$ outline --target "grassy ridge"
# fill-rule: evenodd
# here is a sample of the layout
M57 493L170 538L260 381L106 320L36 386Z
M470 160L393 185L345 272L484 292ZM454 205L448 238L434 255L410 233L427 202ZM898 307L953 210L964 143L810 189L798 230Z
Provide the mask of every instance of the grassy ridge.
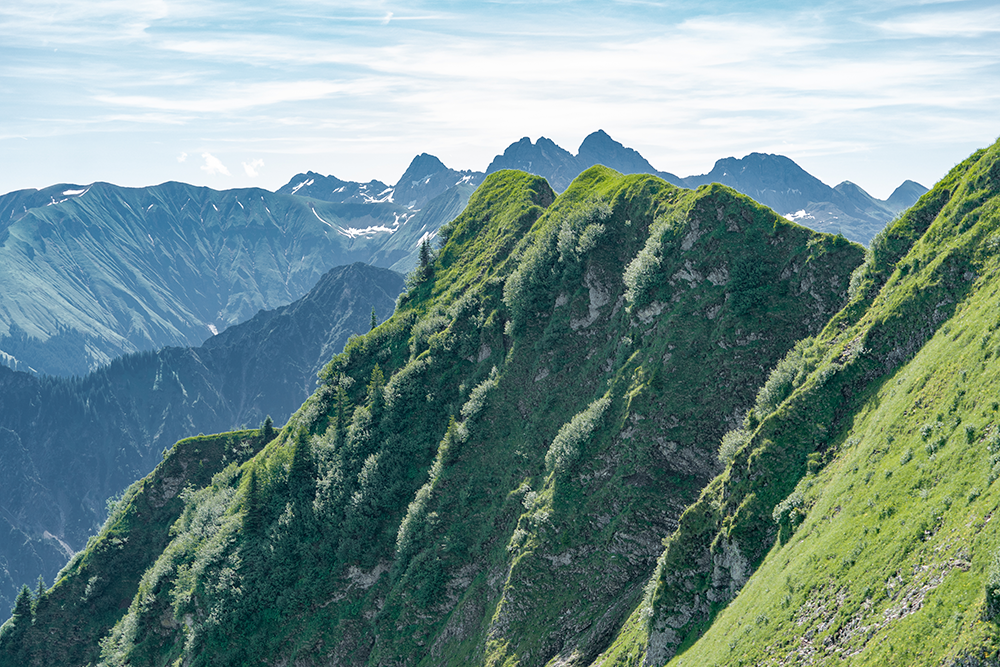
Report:
M33 605L33 617L26 622L10 621L0 631L0 664L8 666L91 664L99 658L99 641L127 609L143 573L170 541L170 528L184 507L183 489L207 485L226 466L233 468L249 458L263 446L266 434L252 430L184 439L175 444L152 473L132 485L113 506L104 527L63 569L50 589L36 596Z
M979 533L995 504L990 460L995 423L995 286L1000 174L1000 147L994 146L961 164L873 243L865 266L854 276L854 300L818 335L787 360L785 401L749 415L747 440L730 465L686 512L660 561L649 597L601 664L662 663L677 652L676 664L794 664L798 661L849 661L867 664L939 664L990 645L995 630L982 624L983 582L996 545Z
M144 573L127 610L101 643L103 664L255 664L280 660L353 664L544 664L551 660L587 661L606 648L635 605L682 510L718 470L717 442L751 404L765 374L799 338L815 333L844 302L851 271L862 261L863 249L837 237L814 234L720 185L685 191L652 176L628 176L595 166L556 199L544 180L518 172L497 172L478 188L465 212L442 232L447 241L433 262L414 273L393 317L347 347L322 373L323 384L261 453L189 494L168 544Z

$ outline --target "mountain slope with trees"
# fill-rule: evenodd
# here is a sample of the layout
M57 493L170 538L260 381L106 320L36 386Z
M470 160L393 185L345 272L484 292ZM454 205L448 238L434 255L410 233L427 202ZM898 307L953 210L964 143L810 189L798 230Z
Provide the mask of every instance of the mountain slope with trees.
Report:
M0 532L0 609L8 609L21 585L42 576L49 581L72 554L81 549L106 516L106 500L155 467L163 451L182 437L261 423L268 414L281 425L315 389L317 373L343 347L351 335L367 333L372 316L381 321L389 316L404 285L402 276L386 269L357 264L330 270L307 295L286 307L261 312L243 324L235 325L196 348L170 348L125 356L81 378L40 377L0 367Z
M545 664L551 660L580 662L599 655L628 616L655 568L661 540L718 469L717 443L752 404L759 384L799 338L815 334L845 301L851 271L862 262L863 249L841 238L810 232L722 185L683 191L653 176L621 174L594 166L558 196L538 177L511 171L495 172L477 189L464 213L440 231L444 245L428 265L419 268L392 318L353 342L322 371L323 383L261 454L207 486L191 492L162 552L146 554L150 565L98 648L102 664L251 664L277 661L349 664ZM36 601L32 627L54 627L48 601L81 584L81 575L69 571ZM32 655L31 634L6 631L0 650L6 665Z
M964 161L873 242L862 267L852 279L852 300L816 337L804 340L775 368L740 429L726 436L735 442L726 470L707 486L668 541L646 595L611 649L597 663L606 665L704 665L817 664L994 665L1000 634L1000 540L989 526L1000 503L998 368L998 284L1000 249L1000 142Z

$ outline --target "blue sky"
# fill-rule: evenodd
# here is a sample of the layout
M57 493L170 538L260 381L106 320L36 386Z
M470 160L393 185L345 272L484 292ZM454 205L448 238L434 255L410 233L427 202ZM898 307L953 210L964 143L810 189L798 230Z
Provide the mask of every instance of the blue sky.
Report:
M64 182L84 184L99 180L137 187L174 179L219 188L254 186L277 189L296 173L311 170L352 180L395 182L415 154L430 152L455 169L485 169L493 156L523 136L547 136L574 153L585 135L599 128L643 154L655 167L683 176L707 172L718 158L758 151L784 154L830 185L850 179L883 199L906 177L930 186L958 161L1000 137L1000 6L990 2L661 2L638 0L615 2L346 2L327 0L5 0L0 15L0 192Z

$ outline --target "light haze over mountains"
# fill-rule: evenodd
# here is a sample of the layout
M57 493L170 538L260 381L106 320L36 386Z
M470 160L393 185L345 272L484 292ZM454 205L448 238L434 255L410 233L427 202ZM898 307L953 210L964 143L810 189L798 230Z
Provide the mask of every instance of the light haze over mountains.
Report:
M865 245L894 214L913 203L925 188L908 180L886 201L877 200L850 182L830 188L782 156L752 154L741 159L723 158L709 174L684 178L654 168L637 152L598 130L586 137L575 155L543 137L533 144L527 137L512 144L482 172L452 170L431 154L417 155L394 186L378 181L357 183L309 172L299 174L274 193L262 189L216 190L177 183L126 189L105 183L54 186L0 196L0 276L6 288L0 296L0 362L15 368L59 375L82 374L122 354L170 345L191 346L264 308L274 308L302 296L327 269L356 260L405 272L414 266L420 241L433 239L439 227L459 214L483 176L501 169L518 169L544 176L558 193L590 165L602 164L623 173L651 173L685 188L719 181L816 230L842 234Z

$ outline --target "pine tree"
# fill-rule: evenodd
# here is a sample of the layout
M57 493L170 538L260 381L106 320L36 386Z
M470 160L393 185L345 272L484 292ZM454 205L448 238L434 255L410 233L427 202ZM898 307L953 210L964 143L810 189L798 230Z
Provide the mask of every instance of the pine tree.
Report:
M298 434L292 456L288 479L289 485L292 495L298 499L302 505L307 503L311 507L312 501L315 494L316 478L316 464L312 452L310 437L306 430L301 430Z
M377 363L372 372L367 389L368 406L373 420L376 424L381 415L382 409L384 405L384 395L383 388L385 383L383 372Z
M11 611L13 621L18 625L26 619L30 621L32 614L32 595L30 590L25 583L22 587L15 601L14 606Z
M431 248L428 240L424 239L421 243L419 249L419 264L423 273L425 274L430 265L431 259Z
M250 468L250 476L248 481L246 501L246 508L243 521L244 530L250 535L258 535L263 531L264 523L264 515L263 501L257 471L257 467L255 465Z
M35 596L36 601L45 593L47 589L43 576L39 575L37 582Z
M378 326L375 310L373 305L371 312L370 327L370 331Z
M265 443L269 442L275 438L275 431L273 427L273 421L269 414L262 423L261 432Z
M345 389L342 386L337 388L336 401L336 428L334 436L334 449L339 450L346 444L347 437L348 420L347 411L348 396Z

